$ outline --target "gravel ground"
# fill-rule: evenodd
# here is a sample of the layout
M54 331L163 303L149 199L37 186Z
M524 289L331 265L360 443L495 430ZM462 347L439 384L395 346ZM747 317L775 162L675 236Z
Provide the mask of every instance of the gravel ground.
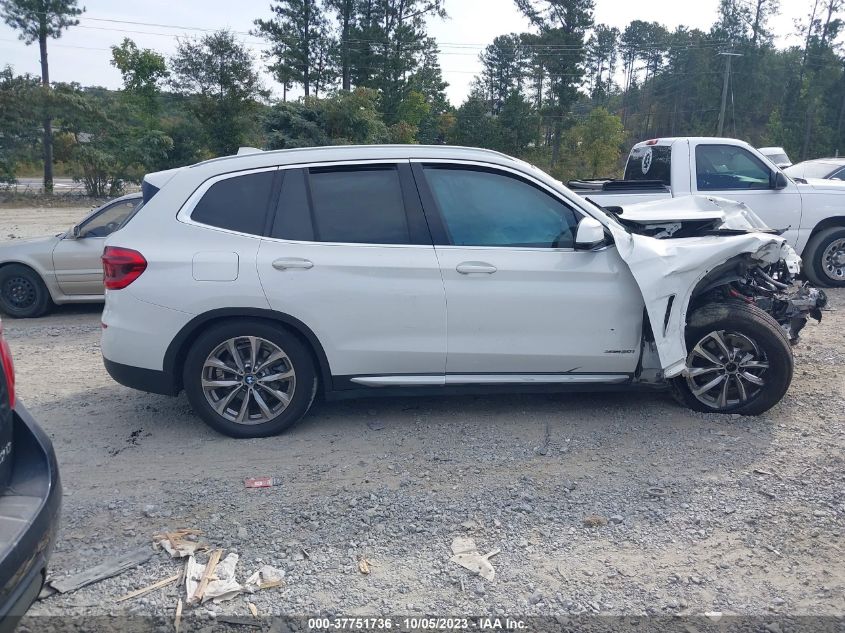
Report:
M810 323L796 352L796 375L784 402L758 418L697 414L679 407L664 393L451 397L319 403L305 421L279 438L237 441L215 434L194 416L186 399L143 394L113 383L101 365L97 306L67 306L42 319L4 322L16 363L19 395L55 442L65 489L61 534L52 561L52 577L61 577L151 542L153 533L185 526L202 530L205 543L239 553L238 579L269 563L285 572L285 586L248 596L261 615L336 613L373 616L394 614L657 615L720 613L775 618L782 616L842 616L845 609L844 521L845 517L845 291L835 290L823 324ZM178 572L182 565L157 552L149 562L113 578L35 603L30 614L72 616L137 614L161 616L169 624L184 587L172 585L118 605L115 598ZM455 536L472 536L483 553L497 548L494 580L485 581L449 561L450 544ZM191 618L249 617L246 596L189 610ZM37 225L7 208L0 211L0 236ZM274 475L280 484L268 489L244 490L244 477ZM60 229L80 214L77 208L54 220ZM358 570L361 558L371 561L369 575Z

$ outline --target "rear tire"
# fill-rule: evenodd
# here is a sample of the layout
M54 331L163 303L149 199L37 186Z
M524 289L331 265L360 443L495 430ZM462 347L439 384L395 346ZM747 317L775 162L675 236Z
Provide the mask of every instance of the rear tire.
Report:
M183 372L183 384L188 398L194 410L209 426L222 433L235 438L255 438L277 435L299 421L308 411L316 395L318 380L315 364L310 352L298 336L283 328L265 321L245 319L225 322L211 327L195 340L188 351Z
M30 267L20 264L10 264L0 268L0 309L9 316L16 318L34 318L44 315L52 306L52 301L48 289L39 275Z
M820 231L810 239L804 250L803 265L803 273L814 285L822 287L845 287L845 260L843 260L843 251L845 251L845 227L835 226Z
M777 322L768 314L755 306L742 303L723 303L704 306L693 312L686 329L687 357L687 373L672 380L672 389L678 399L689 408L701 412L758 415L768 410L780 401L787 391L791 382L794 367L792 350L787 337Z

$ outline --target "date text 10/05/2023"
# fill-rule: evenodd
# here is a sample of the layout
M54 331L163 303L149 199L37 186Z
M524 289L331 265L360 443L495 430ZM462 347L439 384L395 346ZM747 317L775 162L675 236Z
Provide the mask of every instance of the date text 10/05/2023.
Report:
M526 629L526 624L523 620L507 617L476 617L472 618L454 617L421 617L380 618L376 617L317 617L308 619L308 629L312 631L333 631L337 630L376 631L381 630L414 631L462 630L510 630L517 631Z

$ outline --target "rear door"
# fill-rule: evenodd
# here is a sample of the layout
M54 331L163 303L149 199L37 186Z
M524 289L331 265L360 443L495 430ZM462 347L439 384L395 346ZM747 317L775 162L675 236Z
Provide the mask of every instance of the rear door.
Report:
M83 221L78 227L78 237L68 236L58 242L53 252L53 263L59 285L66 295L102 295L104 291L101 258L106 237L116 230L133 211L140 202L141 198L131 198L107 205Z
M268 236L261 243L257 260L260 279L271 307L296 318L311 329L325 349L336 388L359 385L416 384L443 384L446 358L446 315L445 294L440 271L407 161L327 164L281 169L282 183L277 208Z

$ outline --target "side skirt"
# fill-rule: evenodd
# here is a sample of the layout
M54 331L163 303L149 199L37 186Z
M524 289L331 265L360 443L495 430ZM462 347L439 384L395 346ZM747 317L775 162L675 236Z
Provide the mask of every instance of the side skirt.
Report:
M353 379L377 377L333 376L334 389L325 394L326 400L341 400L365 398L470 395L491 395L507 393L528 393L532 394L625 391L665 390L667 383L651 384L641 383L632 375L615 374L601 375L570 375L573 379L589 377L590 380L549 381L546 374L509 376L508 375L461 375L459 379L468 382L447 383L449 376L438 375L426 376L396 376L397 379L420 378L421 382L406 384L399 382L383 383L379 386L364 386ZM551 375L557 379L568 375ZM520 380L529 377L533 379Z

